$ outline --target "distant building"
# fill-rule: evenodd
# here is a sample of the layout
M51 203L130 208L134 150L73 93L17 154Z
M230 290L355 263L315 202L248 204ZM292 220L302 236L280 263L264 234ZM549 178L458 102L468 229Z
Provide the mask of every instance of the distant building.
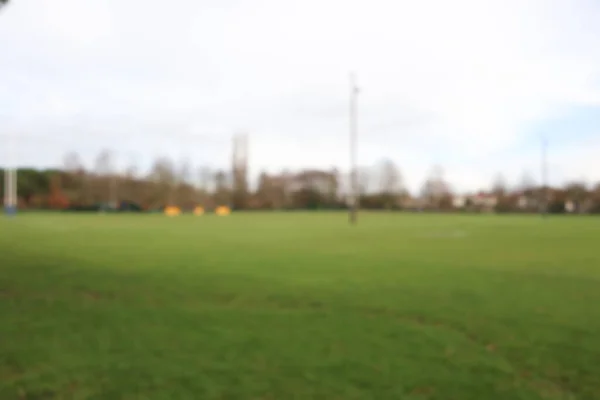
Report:
M480 192L471 198L471 204L477 208L483 211L493 211L498 203L498 199L495 195L482 192Z
M533 193L529 193L521 192L523 193L518 193L517 202L517 207L522 210L525 210L537 208L539 205L539 199L536 198Z
M492 194L488 194L484 192L480 192L474 195L460 196L454 196L452 200L452 204L454 208L459 209L466 209L490 212L494 210L498 202L498 200L496 196Z
M452 200L452 204L454 208L461 209L465 208L467 204L467 200L468 200L466 196L454 196Z

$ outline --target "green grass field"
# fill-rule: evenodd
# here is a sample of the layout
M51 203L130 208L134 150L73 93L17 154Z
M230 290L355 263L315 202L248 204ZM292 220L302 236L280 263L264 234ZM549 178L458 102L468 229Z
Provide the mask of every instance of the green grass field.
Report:
M525 399L600 399L600 219L589 217L540 217L379 214L363 214L358 228L348 227L346 214L294 213L191 217L33 214L0 219L0 399L423 399L460 400Z

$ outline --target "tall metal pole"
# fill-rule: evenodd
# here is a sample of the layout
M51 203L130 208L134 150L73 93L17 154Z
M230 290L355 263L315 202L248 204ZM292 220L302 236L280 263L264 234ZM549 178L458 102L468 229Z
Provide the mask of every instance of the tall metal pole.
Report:
M5 164L4 175L4 197L3 201L5 212L7 215L10 204L10 189L11 181L10 183L11 178L10 173L11 166L7 164L6 166Z
M17 208L17 177L16 154L16 134L10 133L8 139L9 142L7 147L8 153L8 165L6 165L5 174L5 196L4 203L5 213L9 216L16 214Z
M357 217L360 200L358 194L358 182L357 159L357 101L358 89L356 85L356 78L354 73L351 73L350 78L350 147L351 180L351 201L349 219L350 224L355 225L357 222Z
M542 198L541 211L544 217L548 212L549 190L548 186L547 155L547 140L545 136L542 136L541 151L541 167L542 183L541 194Z
M4 201L4 205L5 213L10 216L16 214L18 204L17 195L17 174L16 151L16 133L10 133L8 140L9 142L7 147L9 153L7 158L10 162L5 167L5 185L4 192L5 196ZM9 2L7 0L0 0L0 9Z
M4 189L4 208L6 215L13 215L16 213L17 205L17 184L16 163L12 161L16 159L15 150L15 144L16 138L11 133L8 139L9 142L7 147L9 153L7 158L10 162L5 166ZM0 10L8 3L8 0L0 0Z
M237 133L233 135L232 167L231 172L231 188L228 207L232 209L236 208L237 204L237 196L240 194L237 192L239 181L239 164L241 141L241 135Z
M12 165L6 165L5 169L4 186L4 204L5 214L9 216L13 215L15 212L13 197L13 191L15 174Z

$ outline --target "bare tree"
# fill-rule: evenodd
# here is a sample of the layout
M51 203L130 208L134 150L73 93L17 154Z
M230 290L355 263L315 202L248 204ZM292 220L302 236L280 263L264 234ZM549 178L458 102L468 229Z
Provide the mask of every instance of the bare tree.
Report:
M226 172L223 170L217 170L214 174L214 185L215 189L214 193L215 201L218 205L225 205L229 203L229 191L228 178Z
M340 175L338 168L333 168L330 172L328 182L329 183L328 188L328 200L331 206L335 206L338 201L338 194L340 183L339 185Z
M70 152L65 155L65 156L63 160L64 167L67 172L72 173L76 173L80 171L83 167L79 155L75 152Z
M495 203L494 207L495 211L500 212L507 212L516 210L518 206L519 199L511 195L510 190L507 184L505 179L502 174L498 173L494 179L492 186L491 191L495 198Z
M590 197L587 188L586 184L583 182L578 182L577 181L568 183L565 187L565 191L567 195L569 201L573 202L575 207L575 211L580 213L586 211L586 204Z
M391 208L398 203L400 195L403 189L402 178L401 173L392 160L383 160L379 167L380 183L380 194L384 203L386 208Z
M207 166L199 167L197 174L199 186L199 191L200 195L198 200L203 207L208 207L209 194L211 189L210 186L212 175L211 169Z
M600 213L600 183L596 183L592 189L590 194L591 196L592 206L592 210L590 210L594 213Z
M530 173L526 171L524 171L521 177L520 183L519 183L518 187L521 192L523 192L523 194L527 194L534 190L535 186L535 182Z
M294 175L291 171L287 169L283 169L280 175L280 182L282 190L282 207L287 208L292 207L292 195L294 188L294 179L295 181Z
M95 194L101 199L108 202L111 206L116 207L118 199L117 175L115 170L114 161L114 156L110 150L104 149L97 157L95 163L95 171L98 177L95 187ZM106 189L103 188L107 185Z
M144 182L137 179L138 167L135 161L135 157L130 156L130 161L124 170L124 176L119 181L119 193L122 199L135 202L140 206L143 202L143 194L142 189Z
M451 190L444 178L444 172L442 167L436 164L432 169L421 190L421 196L426 205L427 206L439 209L450 205L451 201Z
M535 181L532 176L528 171L523 171L520 181L517 188L520 193L520 197L518 201L518 206L523 210L532 210L538 207L539 202L539 198L535 197L536 190L535 185Z
M496 197L501 198L505 197L508 192L508 189L506 181L502 174L497 174L492 185L492 192Z
M372 188L370 186L372 182L371 178L372 172L369 167L359 167L357 173L358 188L358 192L359 196L363 196L367 194Z
M130 161L128 165L125 169L125 176L129 179L135 179L137 176L139 169L136 162L135 157L134 155L130 156Z
M175 181L175 202L181 207L185 207L187 208L192 207L195 200L193 194L192 186L190 184L191 177L191 173L192 169L189 161L187 158L183 158L180 162L179 167L176 172Z
M185 158L181 160L179 168L177 172L176 180L179 185L183 185L189 183L189 182L191 175L191 166L189 160Z
M285 202L285 198L284 187L285 183L281 175L277 176L270 175L266 172L262 172L259 177L257 191L256 190L257 197L260 202L261 207L271 209L278 209L284 206Z
M95 164L95 170L98 175L104 175L108 174L112 172L113 165L112 154L110 151L105 149L100 152L96 159Z
M210 193L210 187L211 177L213 174L210 168L205 166L200 169L200 179L202 188L208 193L209 191Z
M380 191L384 193L396 193L400 188L402 178L398 169L394 162L390 160L383 160L380 166Z
M150 203L154 206L164 206L174 201L173 196L173 190L176 180L176 175L174 166L170 159L163 157L159 157L153 164L149 176L149 180L154 183L154 187L151 188Z
M65 155L63 162L65 170L69 177L74 182L73 188L75 192L73 196L80 204L86 204L90 202L90 195L89 178L84 168L79 155L75 152L70 152Z

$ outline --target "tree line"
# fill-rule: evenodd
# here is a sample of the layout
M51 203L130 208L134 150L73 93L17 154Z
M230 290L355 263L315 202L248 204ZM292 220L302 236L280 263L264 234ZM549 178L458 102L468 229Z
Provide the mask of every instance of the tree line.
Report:
M167 206L177 206L186 211L201 206L209 210L221 205L240 210L345 209L350 188L348 180L335 167L328 170L308 169L270 174L266 172L261 173L255 185L250 185L247 169L213 169L206 167L193 168L186 159L177 163L166 157L155 159L148 173L141 173L134 164L118 172L114 165L114 157L110 151L103 151L97 156L93 168L86 169L77 154L71 152L65 156L62 168L46 169L19 168L17 172L18 188L18 204L20 209L64 209L97 210L101 209L160 210ZM418 193L411 194L405 187L402 175L397 165L388 159L371 168L361 168L357 173L357 191L361 208L366 209L495 212L552 212L600 213L600 182L592 187L580 182L569 183L562 187L542 187L534 183L526 174L520 184L510 188L499 174L490 187L467 196L459 196L453 193L441 167L433 167ZM1 186L4 191L4 171L0 171Z

